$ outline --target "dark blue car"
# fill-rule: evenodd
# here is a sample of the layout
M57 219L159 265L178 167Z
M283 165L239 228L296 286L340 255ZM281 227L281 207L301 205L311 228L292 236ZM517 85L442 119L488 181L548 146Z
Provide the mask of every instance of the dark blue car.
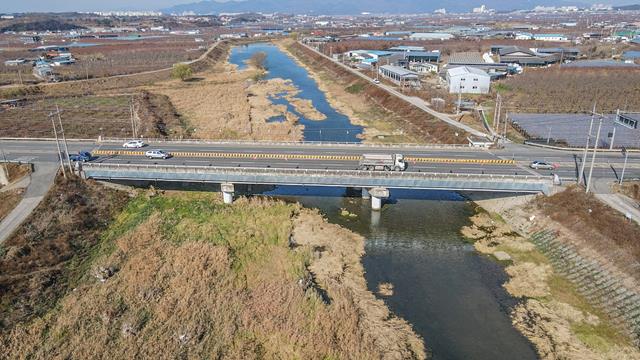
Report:
M87 162L92 160L93 158L90 152L84 151L82 151L77 154L71 154L69 157L71 161L76 162Z

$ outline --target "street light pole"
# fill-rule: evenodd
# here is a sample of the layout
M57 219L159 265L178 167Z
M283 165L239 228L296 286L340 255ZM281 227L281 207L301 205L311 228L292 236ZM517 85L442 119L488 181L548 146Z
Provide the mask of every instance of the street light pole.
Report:
M64 146L66 155L67 162L70 172L74 172L73 171L70 159L66 137L63 126L61 121L61 117L59 107L60 106L56 105L56 110L57 116L61 131Z
M585 147L582 161L581 168L578 179L578 184L582 183L584 175L585 166L587 158L591 135L595 113L595 105L594 103L594 108L592 113L590 125L588 134L587 135L587 139Z
M626 168L627 164L628 157L629 153L626 148L623 148L622 150L625 156L622 170L619 182L619 185L622 185Z
M599 121L598 130L596 136L596 140L594 145L594 149L591 163L590 167L589 174L586 186L586 194L590 191L593 169L595 161L598 145L600 134L602 124L603 120L603 116L601 114L599 117Z
M49 116L52 122L52 124L58 152L58 156L60 163L64 179L65 177L66 179L66 173L63 158L61 152L62 152L59 141L56 128L55 121L53 118L54 114L50 114Z

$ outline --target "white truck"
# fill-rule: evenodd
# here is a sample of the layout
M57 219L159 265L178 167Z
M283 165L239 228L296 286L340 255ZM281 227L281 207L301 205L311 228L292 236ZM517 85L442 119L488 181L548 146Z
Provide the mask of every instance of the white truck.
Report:
M404 171L406 168L406 163L402 154L363 154L359 162L359 170L376 171Z

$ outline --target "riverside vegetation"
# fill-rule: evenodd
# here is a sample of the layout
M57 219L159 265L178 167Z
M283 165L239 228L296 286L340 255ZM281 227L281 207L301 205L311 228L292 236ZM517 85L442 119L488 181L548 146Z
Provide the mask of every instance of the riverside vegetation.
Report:
M95 183L75 179L59 182L28 222L7 245L1 259L2 277L2 303L0 341L4 357L59 358L87 358L99 353L108 353L115 358L130 357L205 357L238 359L277 358L334 359L425 358L423 342L405 321L391 314L384 303L367 290L360 258L364 250L363 238L336 225L329 224L316 212L297 205L261 198L241 198L230 206L220 203L218 193L135 191L128 196Z
M590 200L570 189L549 198L538 198L523 205L508 204L509 200L492 201L480 201L480 205L497 212L490 212L478 207L476 213L471 219L472 224L462 229L462 234L471 241L479 252L501 258L502 253L507 253L511 258L503 262L510 279L504 286L511 295L522 299L521 303L514 308L511 315L514 326L531 341L542 359L637 359L640 355L639 350L631 344L630 340L618 331L605 313L591 305L578 291L572 283L555 271L550 261L532 242L513 230L510 224L529 222L532 214L542 219L546 215L535 207L542 206L558 208L569 203L574 210L576 201L584 202ZM569 209L565 207L562 218L571 223L576 220ZM583 223L584 231L576 234L592 231L594 225ZM548 226L552 226L551 219L544 218L543 222Z

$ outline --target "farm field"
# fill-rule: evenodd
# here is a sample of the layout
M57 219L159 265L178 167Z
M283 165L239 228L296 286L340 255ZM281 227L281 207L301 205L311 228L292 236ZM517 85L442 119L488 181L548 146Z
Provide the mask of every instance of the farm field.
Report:
M92 39L84 40L80 43L97 46L87 46L71 47L70 51L76 60L76 64L54 67L54 71L59 74L61 80L75 80L136 73L167 68L178 62L194 60L200 56L210 44L203 42L199 43L195 42L194 37L178 36L165 36L167 37L142 38L138 40L120 40ZM39 45L12 44L0 50L0 85L20 84L20 77L25 85L39 81L31 72L31 65L11 66L4 65L4 61L21 58L28 59L35 59L43 53L28 50ZM55 45L66 46L64 42L54 39L43 45Z
M29 100L26 106L0 111L0 132L3 136L12 137L53 137L53 130L49 114L56 112L56 104L61 110L61 117L66 136L70 138L78 138L117 137L123 138L132 136L131 105L132 100L134 105L134 123L137 135L147 137L165 137L169 136L180 137L186 136L185 126L171 105L164 96L143 92L139 92L129 95L116 95L50 98Z

